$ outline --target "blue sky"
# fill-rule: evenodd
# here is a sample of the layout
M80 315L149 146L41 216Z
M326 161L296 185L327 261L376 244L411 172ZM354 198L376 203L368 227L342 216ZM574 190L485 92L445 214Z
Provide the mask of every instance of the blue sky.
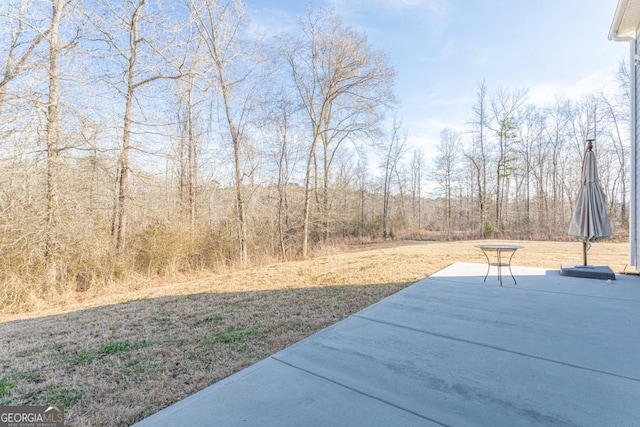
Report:
M313 5L332 6L344 19L345 23L366 33L372 46L386 53L397 72L396 92L400 101L400 115L414 145L428 152L438 142L441 129L448 127L464 130L471 117L478 82L485 78L490 95L496 88L529 89L529 99L539 105L552 101L557 94L576 99L590 91L615 87L615 73L621 60L629 55L628 43L610 42L607 37L618 0L314 0ZM274 33L296 25L296 16L304 11L306 2L299 0L246 0L248 11L254 25Z

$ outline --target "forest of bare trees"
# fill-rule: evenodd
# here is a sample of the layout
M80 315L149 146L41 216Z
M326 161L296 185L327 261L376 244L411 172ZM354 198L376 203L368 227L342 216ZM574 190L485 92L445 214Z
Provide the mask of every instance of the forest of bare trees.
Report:
M268 260L307 257L317 249L344 241L402 237L450 239L473 238L565 239L586 138L593 136L615 234L623 239L627 232L629 102L627 65L621 63L617 93L592 93L579 100L558 98L548 106L531 104L526 90L495 87L480 81L465 129L441 129L441 141L428 152L411 144L411 129L403 128L393 90L395 71L384 53L373 49L364 34L344 24L334 10L309 7L291 31L267 37L251 29L242 0L6 0L0 8L0 305L8 306L51 292L94 289L138 277L170 276Z

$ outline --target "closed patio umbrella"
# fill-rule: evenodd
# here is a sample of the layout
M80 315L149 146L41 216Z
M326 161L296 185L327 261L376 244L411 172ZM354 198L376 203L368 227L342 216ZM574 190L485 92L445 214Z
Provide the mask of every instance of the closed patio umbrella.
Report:
M570 225L568 234L579 238L583 243L583 260L585 267L587 264L587 253L590 243L603 239L611 235L611 229L610 220L606 208L606 204L605 195L599 183L595 155L593 151L593 140L588 140L587 149L584 156L581 180L581 184L576 199L574 214Z

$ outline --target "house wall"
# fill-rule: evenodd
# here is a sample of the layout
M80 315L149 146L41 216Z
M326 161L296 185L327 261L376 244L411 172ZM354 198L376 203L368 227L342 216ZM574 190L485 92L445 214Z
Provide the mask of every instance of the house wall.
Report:
M640 0L618 0L618 2L609 35L610 40L629 43L630 57L629 66L630 76L630 122L630 174L629 178L630 186L630 205L629 232L630 264L640 271L640 143L640 16Z

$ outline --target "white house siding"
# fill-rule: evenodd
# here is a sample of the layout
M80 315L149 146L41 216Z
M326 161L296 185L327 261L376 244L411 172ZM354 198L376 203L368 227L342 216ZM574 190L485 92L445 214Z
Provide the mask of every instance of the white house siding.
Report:
M630 106L631 120L629 137L631 141L630 172L630 217L629 221L630 231L629 235L630 263L640 271L640 131L640 0L618 0L609 35L609 39L615 41L629 43L630 57L631 102Z

